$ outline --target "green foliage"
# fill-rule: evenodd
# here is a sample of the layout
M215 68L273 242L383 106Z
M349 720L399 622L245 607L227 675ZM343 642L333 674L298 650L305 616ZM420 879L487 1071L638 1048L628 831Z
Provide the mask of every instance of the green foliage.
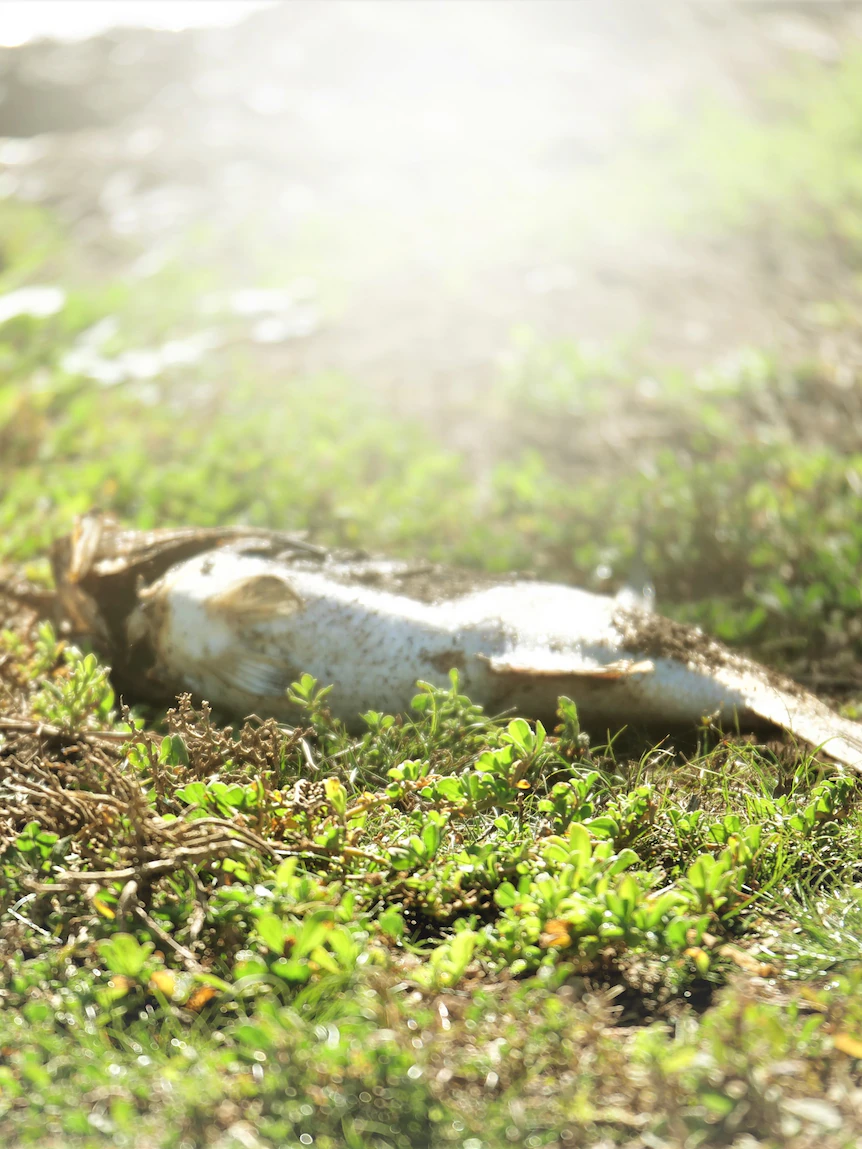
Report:
M107 968L111 973L135 980L139 980L144 972L150 955L156 946L151 942L140 943L130 934L116 933L111 938L103 940L99 946L99 952Z
M361 1097L380 1087L393 1144L416 1144L418 1114L481 1139L505 1119L492 1090L478 1123L466 1095L443 1096L427 1077L435 1044L454 1031L440 1055L449 1069L486 1079L502 1070L469 1040L465 1016L449 1022L446 994L481 1000L482 986L495 982L536 998L526 1011L513 999L502 1039L524 1049L539 1009L545 1041L565 1060L564 1022L596 1046L596 1058L618 1083L647 1070L664 1106L653 1127L673 1117L677 1130L729 1129L740 1109L713 1082L738 1070L731 1054L716 1047L735 1007L731 996L682 1042L668 1048L660 1029L645 1029L625 1055L594 1025L595 1003L567 1013L554 994L585 977L635 985L647 1011L723 982L738 959L786 971L792 983L813 970L853 974L858 965L859 904L842 883L853 867L860 828L857 785L846 777L819 777L805 757L788 779L751 748L720 741L688 763L651 747L636 761L586 740L572 701L561 697L557 731L517 718L490 719L462 693L454 672L448 689L422 684L411 717L369 713L366 733L355 739L326 710L327 688L303 675L291 690L306 713L317 774L309 781L308 748L288 732L251 765L243 750L256 727L233 732L214 754L211 721L184 709L161 739L131 729L127 761L146 807L160 810L163 827L223 825L254 829L266 848L245 847L189 863L178 857L154 884L127 891L120 851L135 839L131 812L114 826L108 847L92 848L89 822L26 821L0 860L5 882L0 908L25 941L21 954L6 953L0 992L12 1010L26 1010L30 1035L4 1035L10 1054L0 1067L0 1126L32 1140L37 1107L51 1104L64 1137L78 1137L88 1110L55 1089L46 1066L68 1055L68 1081L78 1080L93 1040L106 1043L124 1084L101 1126L105 1137L122 1137L132 1111L145 1122L165 1113L165 1103L139 1099L153 1064L168 1074L193 1064L209 1097L236 1096L232 1065L277 1064L282 1097L253 1077L264 1145L307 1128L305 1111L283 1101L287 1088L306 1098L323 1080L335 1101L312 1105L317 1138L368 1129ZM73 734L110 725L112 700L103 668L41 626L5 635L3 648L34 713ZM778 1023L775 1007L759 1006L749 1059L791 1049L829 1052L817 1024L792 1011ZM596 1079L578 1077L524 1119L524 1136L564 1129ZM859 1023L838 992L827 1004L842 1045L853 1050ZM450 1026L413 1045L410 1026L423 1009ZM203 1121L196 1095L178 1092L176 1128ZM528 1071L506 1078L526 1098L538 1084ZM102 785L84 756L80 798ZM752 1083L751 1104L767 1124L770 1104ZM50 895L72 870L82 877L59 901ZM714 1060L708 1078L694 1071L707 1049Z
M83 654L77 649L57 642L51 624L45 623L39 627L31 668L35 675L43 675L40 689L32 696L32 711L50 724L67 727L111 722L115 694L110 684L108 669L100 664L93 653Z

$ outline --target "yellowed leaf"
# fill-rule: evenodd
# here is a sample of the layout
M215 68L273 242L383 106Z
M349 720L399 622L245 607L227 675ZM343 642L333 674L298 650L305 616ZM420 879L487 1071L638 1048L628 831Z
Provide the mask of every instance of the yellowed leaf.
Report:
M152 975L150 979L148 988L152 991L156 990L161 993L164 997L169 998L173 996L176 987L176 983L174 975L171 971L165 970L157 970Z
M572 944L572 940L568 928L568 923L561 919L551 919L546 923L544 932L540 936L539 943L541 948L564 948Z
M834 1035L833 1040L833 1045L839 1050L855 1058L862 1059L862 1040L852 1036L850 1034L842 1032Z
M761 961L749 953L731 944L725 944L717 951L720 955L732 961L740 968L756 976L763 977L773 976L776 972L775 967L768 963Z
M92 905L101 916L109 920L114 920L116 916L115 911L97 895L92 901Z
M699 974L703 975L708 971L710 964L710 957L708 953L700 947L696 946L687 948L684 952L685 956L692 960Z
M218 995L218 990L211 986L203 985L196 988L191 994L185 1003L185 1008L194 1012L199 1012L210 1001Z
M112 988L121 990L124 992L128 992L137 986L138 983L135 980L124 975L116 974L110 980L108 984Z

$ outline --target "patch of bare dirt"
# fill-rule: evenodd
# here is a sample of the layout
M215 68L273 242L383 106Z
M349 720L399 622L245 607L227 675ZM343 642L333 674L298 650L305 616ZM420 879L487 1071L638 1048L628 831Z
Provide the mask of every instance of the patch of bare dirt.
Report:
M577 186L637 142L637 120L650 108L694 109L703 97L755 111L763 77L802 57L832 64L859 38L862 22L854 6L786 3L553 3L438 6L366 2L317 4L296 1L255 14L238 28L173 34L116 30L82 44L39 43L0 52L0 132L15 138L0 150L0 183L4 191L54 208L99 267L133 265L133 275L147 275L131 255L142 250L152 265L171 257L178 233L204 219L219 237L218 253L241 288L261 274L259 240L250 242L246 225L252 214L268 253L287 269L304 260L306 230L336 228L336 246L320 255L343 302L314 325L255 350L278 373L340 369L383 390L394 407L422 414L459 446L475 442L476 420L450 418L453 406L483 396L514 326L528 324L541 335L609 340L640 331L645 353L657 360L699 367L746 343L861 365L859 340L819 329L802 315L828 284L832 295L855 291L855 270L824 245L791 245L768 224L743 240L658 232L633 239L591 205L588 228L572 249L568 237L493 219L501 203L519 220L531 185ZM451 93L474 136L464 155L452 151L429 118L435 92L444 107ZM400 141L386 142L374 125L395 106ZM605 436L622 450L633 437L619 418ZM489 198L470 202L473 174L490 178ZM499 121L512 125L521 116L520 133L494 140ZM373 244L360 235L373 219Z

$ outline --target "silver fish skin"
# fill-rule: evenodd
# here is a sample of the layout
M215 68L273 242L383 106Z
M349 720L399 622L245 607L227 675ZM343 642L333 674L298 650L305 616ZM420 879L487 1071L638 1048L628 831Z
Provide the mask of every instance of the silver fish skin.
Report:
M353 582L338 568L309 570L226 546L178 563L139 596L140 603L127 622L129 642L146 639L156 656L155 676L172 691L190 690L225 711L239 716L254 712L293 722L298 716L285 693L304 671L334 688L328 700L334 714L352 726L364 711L406 712L420 680L447 687L451 667L459 671L462 690L491 714L509 710L545 720L552 719L560 693L573 698L586 721L618 728L627 724L693 724L708 716L743 727L759 720L780 725L848 765L862 769L862 727L838 716L813 695L701 635L697 653L682 656L649 647L645 613L623 609L616 599L565 586L539 582L512 582L432 604Z

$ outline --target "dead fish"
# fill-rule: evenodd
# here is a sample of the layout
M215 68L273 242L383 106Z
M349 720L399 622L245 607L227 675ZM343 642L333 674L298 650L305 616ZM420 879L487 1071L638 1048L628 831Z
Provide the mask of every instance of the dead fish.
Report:
M691 628L664 618L627 601L561 585L519 579L487 584L453 595L445 568L427 568L422 594L412 593L409 567L352 556L336 556L281 534L240 530L121 532L109 521L90 518L54 557L60 592L91 630L98 626L116 658L133 670L136 657L149 659L148 679L170 693L189 691L233 715L266 714L288 722L298 717L285 692L305 672L334 687L328 700L334 714L352 726L366 710L396 713L407 711L419 680L448 686L450 668L458 669L462 691L493 714L509 710L544 720L553 719L559 695L572 697L587 724L664 726L699 723L707 716L741 730L773 723L854 769L862 769L862 726L840 716L808 691Z

